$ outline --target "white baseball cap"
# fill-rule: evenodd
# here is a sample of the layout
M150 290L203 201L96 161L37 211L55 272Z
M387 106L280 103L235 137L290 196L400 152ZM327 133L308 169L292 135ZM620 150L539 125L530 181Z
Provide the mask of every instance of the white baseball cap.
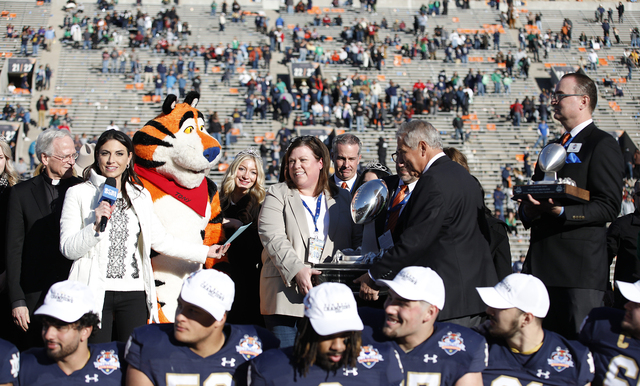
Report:
M375 284L386 286L393 290L399 296L405 299L415 301L424 301L433 305L442 310L445 303L445 289L443 281L439 275L431 268L416 266L409 266L404 268L397 274L393 280L377 280Z
M635 283L630 283L617 280L616 281L618 288L624 297L631 302L640 303L640 281L636 281Z
M514 273L509 275L493 287L477 287L476 289L485 304L492 308L499 309L517 308L524 312L530 313L539 318L544 318L547 314L549 307L549 296L546 288L540 279L532 275L519 273Z
M94 311L94 297L90 288L84 284L76 281L67 280L55 283L51 286L46 295L43 305L38 308L33 314L44 315L52 317L67 323L73 323L77 321L86 313Z
M363 331L363 324L358 314L356 301L350 288L346 284L326 282L312 288L304 298L304 303L305 309L304 314L309 320L317 335L326 336L347 331Z
M234 283L228 275L214 269L206 269L197 271L191 274L184 280L180 295L183 300L199 307L206 311L219 321L224 317L226 311L231 310L235 293Z

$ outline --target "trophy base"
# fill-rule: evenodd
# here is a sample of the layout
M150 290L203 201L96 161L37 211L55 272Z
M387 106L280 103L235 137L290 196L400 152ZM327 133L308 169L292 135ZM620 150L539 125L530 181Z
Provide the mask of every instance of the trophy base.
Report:
M529 194L537 200L550 198L562 205L569 205L586 203L590 201L590 192L572 185L562 184L533 184L531 185L518 185L514 187L512 199L514 200L521 199L526 199Z

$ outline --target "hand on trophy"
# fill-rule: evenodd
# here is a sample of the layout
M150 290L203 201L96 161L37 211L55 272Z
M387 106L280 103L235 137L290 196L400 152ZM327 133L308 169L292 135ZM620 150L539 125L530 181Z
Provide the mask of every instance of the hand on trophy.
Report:
M562 211L562 207L554 203L553 199L550 198L546 201L541 200L539 201L533 198L531 194L527 194L527 199L519 199L518 202L523 205L523 209L525 216L531 220L537 219L537 218L546 213L556 217L560 215Z
M373 280L367 272L360 277L354 280L354 283L360 283L360 288L359 295L362 299L370 301L374 301L378 300L379 296L379 287L375 284Z

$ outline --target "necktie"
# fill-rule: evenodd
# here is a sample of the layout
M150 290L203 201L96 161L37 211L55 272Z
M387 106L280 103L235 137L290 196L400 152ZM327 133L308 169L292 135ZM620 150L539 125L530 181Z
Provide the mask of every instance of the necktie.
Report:
M565 132L562 137L561 140L561 144L564 146L566 143L571 137L570 133L569 132Z
M399 218L400 213L400 209L398 206L402 203L405 198L408 187L407 185L402 185L395 198L392 204L391 211L389 218L387 222L386 230L390 230L392 234Z
M346 189L348 190L348 186L346 182L342 182L341 187L341 188Z

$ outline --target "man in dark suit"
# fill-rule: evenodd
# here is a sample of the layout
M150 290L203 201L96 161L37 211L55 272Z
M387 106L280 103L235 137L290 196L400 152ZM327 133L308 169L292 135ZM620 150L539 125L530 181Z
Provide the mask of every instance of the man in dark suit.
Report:
M578 187L590 191L590 201L585 204L568 204L561 206L551 200L537 200L530 196L520 205L520 214L524 225L531 228L531 241L523 271L539 277L547 287L552 302L543 326L570 339L575 339L584 318L592 308L601 306L609 275L609 264L606 247L606 223L614 220L619 212L621 205L623 172L624 168L622 155L616 140L610 135L598 129L591 118L597 102L597 89L593 81L585 75L574 73L565 75L557 85L551 100L554 111L554 118L560 122L566 131L560 141L567 151L567 160L564 167L558 172L558 178L571 177ZM537 181L543 178L544 174L537 166L532 180Z
M71 135L65 130L48 129L39 135L36 144L36 153L43 166L41 173L37 176L14 186L9 194L7 221L6 265L7 269L7 282L14 323L23 331L27 332L26 343L23 336L15 336L19 346L28 347L38 346L42 344L40 336L41 328L32 321L33 312L41 304L46 293L53 283L67 279L72 262L66 258L59 252L60 216L66 191L81 180L73 176L73 166L77 157Z
M451 321L467 326L478 324L485 308L475 289L476 286L494 286L498 281L487 242L480 230L479 223L484 220L482 195L478 183L462 166L446 157L442 150L442 142L437 130L429 123L418 119L402 124L397 134L397 152L395 158L398 165L405 168L410 175L419 178L393 232L397 241L384 254L381 259L372 265L369 272L356 280L361 284L360 296L367 300L375 300L378 296L378 288L373 281L381 279L390 280L405 266L423 266L432 268L441 276L447 289L445 305L438 320Z
M333 141L332 148L332 158L335 173L330 177L330 181L334 183L339 187L346 189L353 195L356 192L352 190L358 177L357 169L361 158L361 141L356 135L346 133L336 136Z

